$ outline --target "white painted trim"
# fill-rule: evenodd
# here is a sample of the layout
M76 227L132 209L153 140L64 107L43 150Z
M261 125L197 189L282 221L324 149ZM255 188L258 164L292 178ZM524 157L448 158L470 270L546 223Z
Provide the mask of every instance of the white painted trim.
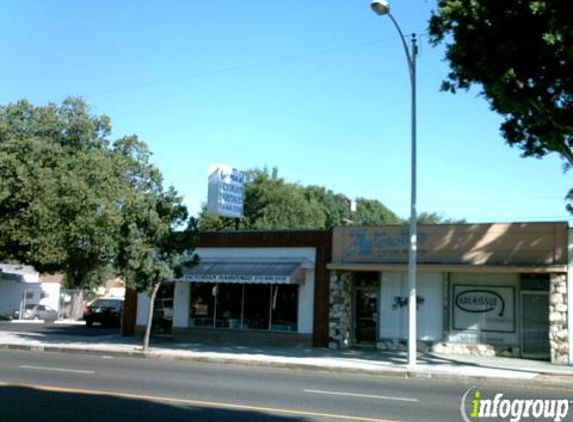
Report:
M187 328L189 325L190 297L190 291L191 287L190 283L175 283L174 286L173 309L173 328Z

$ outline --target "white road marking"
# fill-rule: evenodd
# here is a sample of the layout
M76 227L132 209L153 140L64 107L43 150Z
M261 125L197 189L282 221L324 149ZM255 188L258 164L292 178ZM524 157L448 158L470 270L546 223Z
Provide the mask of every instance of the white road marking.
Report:
M370 398L384 400L389 400L411 402L418 402L419 400L415 398L395 397L374 395L358 394L354 393L338 392L333 391L313 390L302 390L306 393L332 395L352 397Z
M95 372L94 371L86 370L79 370L60 368L44 367L36 366L22 365L18 368L42 371L62 372L69 373L90 374L95 374Z
M0 387L17 387L32 388L40 391L44 391L90 395L117 397L158 402L161 403L171 403L195 406L260 412L285 414L290 415L315 417L332 419L340 421L344 420L362 422L398 422L394 420L347 415L314 412L303 410L255 406L246 404L240 404L221 402L200 401L196 400L177 398L144 395L97 390L87 390L31 384L17 384L7 383L0 381Z

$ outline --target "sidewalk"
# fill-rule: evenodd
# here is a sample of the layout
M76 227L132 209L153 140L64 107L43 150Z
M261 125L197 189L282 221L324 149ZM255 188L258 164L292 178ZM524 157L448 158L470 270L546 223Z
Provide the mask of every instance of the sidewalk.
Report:
M513 358L462 356L430 354L419 355L418 365L413 369L407 366L407 355L403 352L385 352L369 349L355 349L343 351L315 348L272 348L215 344L173 342L166 338L152 338L150 350L143 354L140 338L128 338L117 335L73 336L61 334L49 334L33 332L12 332L0 331L0 349L46 351L95 354L113 356L184 359L200 362L225 363L294 369L308 369L347 373L360 373L387 376L453 379L457 380L478 382L484 379L501 382L522 384L526 382L538 385L573 388L573 366L557 366L546 362Z

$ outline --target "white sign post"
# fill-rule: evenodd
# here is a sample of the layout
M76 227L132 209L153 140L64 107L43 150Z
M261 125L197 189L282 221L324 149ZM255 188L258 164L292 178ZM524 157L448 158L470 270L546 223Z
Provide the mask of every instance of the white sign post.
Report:
M239 218L243 216L245 176L245 173L230 166L226 165L217 165L209 176L208 197L207 208L208 212L217 215L233 218Z

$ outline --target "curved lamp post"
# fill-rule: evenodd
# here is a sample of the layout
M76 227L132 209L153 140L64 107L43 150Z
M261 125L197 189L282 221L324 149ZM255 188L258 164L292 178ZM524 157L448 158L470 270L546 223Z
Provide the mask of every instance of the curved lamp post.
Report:
M417 154L416 149L416 58L418 51L416 34L412 34L411 43L411 49L409 49L403 33L394 17L390 12L389 2L382 0L375 0L371 2L371 7L374 12L379 15L387 15L391 20L398 32L404 48L408 64L411 86L411 209L409 231L408 276L409 293L408 306L409 313L408 342L408 363L411 367L416 365L417 335L417 296L416 292L417 240L416 181Z

